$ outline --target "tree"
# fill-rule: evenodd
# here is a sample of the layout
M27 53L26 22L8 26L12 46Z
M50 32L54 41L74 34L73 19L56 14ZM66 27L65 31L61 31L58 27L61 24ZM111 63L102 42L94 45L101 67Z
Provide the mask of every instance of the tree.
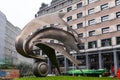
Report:
M33 75L32 68L32 64L20 63L21 64L17 65L17 69L21 70L20 71L20 75L21 77L26 76L32 76Z

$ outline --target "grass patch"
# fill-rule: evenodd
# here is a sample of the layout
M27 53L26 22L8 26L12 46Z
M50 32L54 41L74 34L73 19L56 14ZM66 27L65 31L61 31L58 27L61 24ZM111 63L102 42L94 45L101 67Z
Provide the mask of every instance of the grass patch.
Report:
M102 78L96 77L81 77L80 75L80 77L66 76L49 76L47 77L28 77L24 78L14 79L15 80L120 80L120 79L115 78L101 77Z

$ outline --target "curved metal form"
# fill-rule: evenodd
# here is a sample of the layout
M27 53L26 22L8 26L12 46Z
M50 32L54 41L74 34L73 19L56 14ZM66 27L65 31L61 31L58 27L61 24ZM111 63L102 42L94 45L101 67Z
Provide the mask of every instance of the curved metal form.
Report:
M81 62L75 59L69 54L71 49L77 52L78 53L80 53L78 48L77 45L78 44L80 44L80 41L78 37L76 36L77 32L76 32L70 28L68 24L63 21L62 18L65 14L63 13L53 13L55 14L50 14L40 17L37 18L33 20L25 26L21 33L16 39L16 50L22 55L26 57L37 59L40 62L35 63L33 67L34 74L37 76L46 76L47 74L47 64L45 64L45 57L42 57L44 56L34 54L33 49L34 46L36 46L40 48L49 58L53 64L54 65L55 65L59 73L60 73L58 61L57 62L55 51L57 51L61 53L62 55L68 59L78 67L78 66L80 63ZM63 44L55 43L51 43L45 42L41 39L52 39L57 40ZM70 30L69 32L67 31L61 30L63 29L55 28L55 27L61 27L63 26L67 26ZM50 24L57 24L55 23L60 24L54 27L51 27ZM45 25L49 25L50 27L42 29L43 26L47 26Z
M34 62L33 68L33 72L37 77L42 76L40 77L45 77L48 73L48 65L44 62L36 62L35 64ZM39 76L39 74L40 74L40 75Z

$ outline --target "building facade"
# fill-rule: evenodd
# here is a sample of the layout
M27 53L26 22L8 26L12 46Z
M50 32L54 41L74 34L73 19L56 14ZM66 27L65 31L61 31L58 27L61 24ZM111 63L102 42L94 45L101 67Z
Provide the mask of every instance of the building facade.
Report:
M6 18L4 14L1 12L0 13L0 60L1 62L0 63L3 64L4 64L3 60L4 62L4 56L3 58L4 54L4 49L3 45L5 45L4 38L6 37L2 36L5 34L5 28L2 28L2 26L5 26L6 22Z
M82 42L82 45L78 46L80 50L81 54L76 53L72 52L71 53L74 57L82 62L82 63L80 66L80 68L91 69L102 69L107 68L105 69L111 70L111 66L114 66L115 73L120 66L120 0L53 0L50 5L47 5L43 7L40 7L35 17L42 16L42 15L57 12L64 12L66 13L64 17L63 16L63 20L67 22L73 29L77 31ZM60 67L64 68L64 71L75 68L75 66L69 61L61 55L58 55L57 57L59 61L60 65Z
M15 43L16 37L21 31L21 29L17 27L16 27L8 21L5 15L1 12L0 13L0 64L3 65L1 64L6 64L11 66L12 65L16 65L21 63L22 62L33 63L33 60L32 59L28 59L24 57L17 53L17 52L15 48Z

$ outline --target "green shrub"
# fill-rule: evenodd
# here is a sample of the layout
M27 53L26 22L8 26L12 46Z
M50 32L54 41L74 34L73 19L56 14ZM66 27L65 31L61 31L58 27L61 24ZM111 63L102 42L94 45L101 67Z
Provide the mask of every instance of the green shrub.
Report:
M112 78L102 77L101 78L97 77L81 77L80 75L80 77L66 76L49 76L47 77L28 77L24 78L14 79L15 80L116 80L116 78Z

